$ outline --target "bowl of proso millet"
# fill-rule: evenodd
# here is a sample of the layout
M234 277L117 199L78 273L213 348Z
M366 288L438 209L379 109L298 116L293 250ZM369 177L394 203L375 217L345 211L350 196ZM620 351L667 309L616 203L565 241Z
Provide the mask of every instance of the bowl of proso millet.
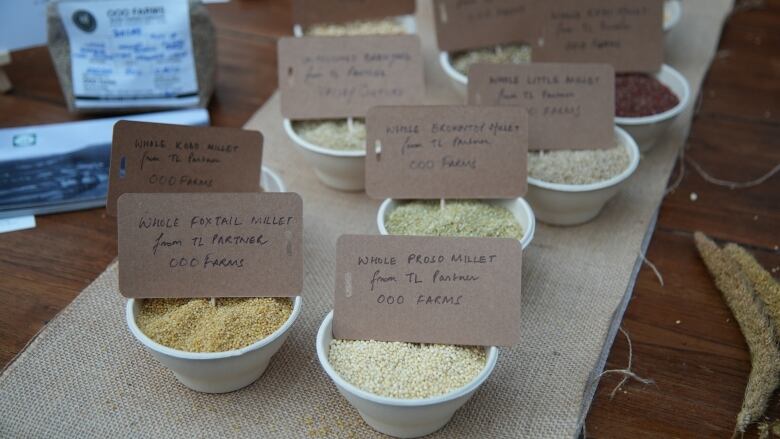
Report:
M306 160L313 169L315 174L322 183L329 187L344 191L361 191L365 188L364 174L366 151L366 127L363 119L337 119L294 121L284 119L283 124L285 132L303 153Z
M385 35L414 34L416 31L416 24L414 15L403 15L405 16L387 17L382 19L370 20L358 20L344 23L328 24L330 23L315 24L304 29L302 25L296 24L293 27L293 32L295 37L310 36L346 36L369 35Z
M445 426L459 408L463 406L492 373L498 357L498 349L494 347L478 347L449 345L333 339L332 330L332 310L325 318L318 331L316 344L319 362L336 386L339 392L355 408L366 423L378 432L400 438L415 438L435 432Z
M400 200L386 199L380 206L377 216L377 225L381 235L473 237L513 238L519 241L523 249L527 248L533 239L535 231L535 215L528 203L522 198L510 199L482 200L445 200L443 207L439 200Z
M529 169L527 198L539 220L552 225L567 226L582 224L594 219L634 173L639 165L640 153L637 144L627 132L615 126L615 145L605 149L583 150L529 151L528 165Z
M617 125L629 132L639 145L640 151L645 152L649 151L665 133L677 117L687 108L690 98L690 88L688 82L684 76L668 65L663 65L661 70L657 74L634 73L618 73L615 78L616 116L615 121Z
M471 67L476 64L481 63L512 64L523 64L530 63L532 50L531 46L520 43L514 44L505 44L486 48L460 51L451 53L447 52L440 52L439 61L442 68L449 78L454 87L463 98L467 95L468 81L468 74Z
M129 330L157 360L173 372L178 381L192 390L208 393L224 393L234 391L250 385L264 373L273 355L281 348L301 310L301 298L276 298L257 297L253 298L241 298L131 299L127 300L126 317Z

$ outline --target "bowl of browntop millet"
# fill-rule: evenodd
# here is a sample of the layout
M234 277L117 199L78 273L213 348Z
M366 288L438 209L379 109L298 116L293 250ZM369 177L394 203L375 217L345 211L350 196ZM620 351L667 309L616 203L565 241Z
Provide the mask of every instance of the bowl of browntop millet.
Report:
M176 299L128 299L126 307L126 319L130 331L158 361L171 370L181 383L192 390L209 393L224 393L238 390L256 381L264 372L273 356L283 345L293 324L301 312L301 297L289 298L260 298Z
M627 131L637 142L642 152L649 151L663 135L678 116L687 108L690 98L690 87L684 76L668 65L664 65L660 71L654 75L639 73L625 73L617 74L615 79L616 113L616 124Z
M539 220L548 224L566 226L581 224L590 221L598 215L609 200L613 198L636 170L640 160L640 153L637 144L627 132L615 127L615 145L607 149L585 150L530 151L528 161L529 175L528 180L529 188L526 196Z
M339 392L356 409L367 424L381 433L400 438L415 438L435 432L445 426L459 408L463 406L492 373L497 361L498 351L497 347L483 347L333 339L332 331L333 311L325 317L318 331L316 345L318 358L322 367L335 384Z

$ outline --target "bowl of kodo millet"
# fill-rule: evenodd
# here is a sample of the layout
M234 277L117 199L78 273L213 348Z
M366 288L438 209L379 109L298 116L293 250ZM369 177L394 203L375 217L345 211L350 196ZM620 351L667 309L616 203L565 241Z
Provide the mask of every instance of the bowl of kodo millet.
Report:
M608 201L613 198L636 170L640 160L640 154L637 144L627 132L615 127L615 145L607 149L543 151L529 151L528 164L529 170L527 198L539 220L552 225L567 226L582 224L594 219L601 211Z
M492 373L498 357L498 349L494 347L475 347L448 345L334 339L332 333L333 311L324 318L317 335L317 354L322 367L335 384L339 392L356 409L367 424L381 433L400 438L415 438L435 432L445 426L459 408L463 406Z
M690 88L688 82L684 76L668 65L664 65L657 74L631 73L623 73L617 74L615 79L616 113L615 121L617 125L629 132L639 145L640 151L645 152L649 151L665 133L677 117L687 108L690 98Z
M679 0L665 0L663 10L663 28L666 33L675 28L680 21L682 17L682 2Z
M194 299L128 299L126 307L126 319L130 331L153 356L172 372L183 385L193 390L208 393L226 393L246 387L258 379L265 371L272 357L282 346L301 311L301 297L289 298L238 298Z
M522 198L515 199L477 200L446 200L443 207L439 200L400 200L386 199L380 206L377 216L377 225L381 235L439 236L513 238L519 241L523 249L527 248L533 239L535 231L535 215L530 205Z
M467 96L468 80L468 74L471 67L476 64L481 63L510 64L525 64L531 62L532 48L528 45L518 43L516 44L505 44L487 48L467 50L450 53L451 52L440 52L439 61L442 68L459 94L463 97Z
M403 15L405 16L388 17L382 19L370 20L359 20L343 23L337 23L333 24L329 23L314 24L305 29L299 24L293 25L293 33L295 37L312 36L349 36L372 35L387 35L414 34L416 31L416 23L413 15Z
M321 182L327 186L342 191L362 191L365 185L364 174L366 151L366 127L363 119L333 119L294 121L285 118L283 122L285 131L290 138L299 148Z

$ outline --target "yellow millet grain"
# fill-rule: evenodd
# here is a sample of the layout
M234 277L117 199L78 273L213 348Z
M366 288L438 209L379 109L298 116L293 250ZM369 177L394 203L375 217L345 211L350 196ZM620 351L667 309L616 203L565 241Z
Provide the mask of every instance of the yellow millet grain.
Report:
M545 182L576 185L589 184L607 180L618 175L628 168L630 161L630 156L624 145L618 143L618 146L609 149L587 150L533 151L528 153L528 166L529 176Z
M423 399L445 394L463 387L474 379L486 366L487 358L485 348L448 345L392 342L340 340L333 340L330 344L328 359L335 371L348 382L365 391L382 396L403 399Z
M337 150L365 150L366 136L366 128L363 119L354 119L351 131L349 125L346 119L339 119L337 120L323 120L297 121L293 122L293 129L299 136L308 142L325 148Z
M293 307L292 300L287 298L217 298L213 306L208 299L146 299L141 301L140 309L136 316L136 323L141 331L157 343L174 349L191 352L221 352L243 348L267 337L281 327L290 317Z
M478 63L508 64L525 64L531 62L531 47L526 45L502 45L491 48L487 48L454 53L451 58L452 66L459 72L464 75L468 75L471 66Z
M521 239L524 234L523 228L512 213L506 208L475 200L454 200L446 202L443 210L439 201L413 201L404 203L391 212L386 223L387 230L392 235L439 236L464 237L488 237Z
M395 35L407 33L402 24L395 18L386 18L379 20L361 20L338 24L319 24L309 27L304 33L308 36L349 36L372 35Z

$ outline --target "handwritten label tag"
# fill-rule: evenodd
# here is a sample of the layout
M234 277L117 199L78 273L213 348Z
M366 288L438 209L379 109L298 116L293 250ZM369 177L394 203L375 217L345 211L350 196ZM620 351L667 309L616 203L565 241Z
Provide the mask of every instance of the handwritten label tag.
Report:
M199 100L190 26L189 6L187 0L111 0L107 1L65 1L57 3L69 41L71 55L73 91L76 108L137 107L179 107L197 105Z
M160 297L278 297L299 295L302 288L303 268L302 245L302 201L299 195L292 193L148 194L128 194L119 197L118 222L119 287L125 297L145 298Z
M546 4L545 32L543 46L533 53L534 62L591 62L611 64L617 72L654 72L660 70L664 58L663 27L663 0L557 0Z
M614 146L614 116L615 112L614 83L614 70L609 64L554 64L535 63L523 65L499 64L476 64L469 72L468 93L469 103L473 105L507 105L525 108L529 116L529 150L569 149L600 149Z
M310 119L356 117L364 117L369 108L380 105L409 105L422 103L425 93L422 57L419 38L411 35L393 36L325 37L283 38L278 42L279 65L279 86L281 93L281 111L284 116L291 119Z
M260 132L230 128L195 127L128 121L118 121L114 127L109 178L109 192L107 202L107 213L115 217L117 200L122 193L184 193L207 192L260 192L260 180L263 138Z
M308 25L322 23L341 23L358 20L379 19L388 17L415 14L415 0L293 0L293 15L295 24Z
M421 199L460 198L516 198L525 194L527 186L528 116L524 109L516 107L428 106L412 107L378 107L370 109L367 119L366 192L373 198Z
M344 235L337 241L337 269L333 329L335 338L487 346L511 346L519 342L522 250L517 240L490 238L457 238Z
M488 47L508 43L525 43L535 47L543 32L542 23L540 19L540 1L534 0L434 0L434 14L438 46L441 51L453 51Z

